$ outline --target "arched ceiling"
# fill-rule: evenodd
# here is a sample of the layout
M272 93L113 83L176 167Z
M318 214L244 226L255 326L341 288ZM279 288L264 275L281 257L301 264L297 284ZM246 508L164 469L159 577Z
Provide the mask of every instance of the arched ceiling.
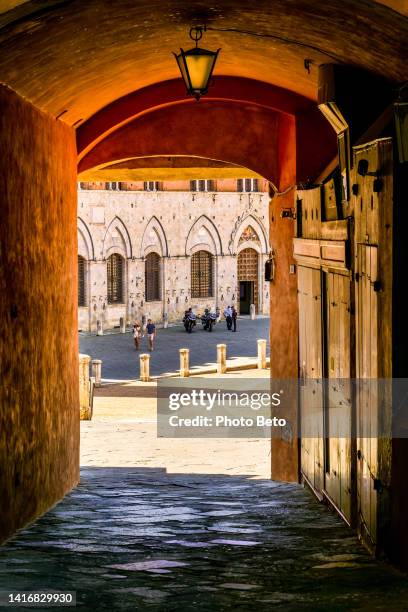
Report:
M78 168L81 181L84 172L105 168L113 163L122 162L122 167L126 166L127 160L136 157L156 156L167 157L174 155L220 160L238 166L246 167L266 178L278 188L282 188L281 175L281 147L291 146L293 151L295 124L294 118L269 109L224 101L206 101L206 103L193 105L185 102L153 111L138 118L113 132L91 150L79 163Z
M128 159L124 162L109 164L101 168L82 173L80 177L80 181L119 181L134 181L157 180L161 181L174 180L208 179L226 178L231 179L244 178L263 178L256 173L241 166L217 160L194 157L178 156L156 156L152 157L142 157Z
M386 4L367 0L260 0L251 4L246 0L149 0L31 0L27 1L5 0L0 4L8 10L0 15L0 79L33 103L71 125L78 125L115 100L143 87L178 77L178 71L172 52L181 47L190 47L188 32L191 25L205 23L213 28L245 30L282 37L296 41L302 45L230 32L209 31L204 35L203 46L222 49L214 74L245 77L267 82L314 100L317 92L317 65L333 60L353 64L383 75L396 83L406 81L408 77L408 59L406 41L408 37L408 20L395 11L404 12L406 2L388 0ZM305 58L313 60L310 75L304 68Z

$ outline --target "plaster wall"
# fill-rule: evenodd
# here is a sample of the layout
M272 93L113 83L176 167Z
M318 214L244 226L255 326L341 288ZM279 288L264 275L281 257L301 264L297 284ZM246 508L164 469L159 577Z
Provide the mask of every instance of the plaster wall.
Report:
M76 150L73 130L52 117L40 112L6 87L0 86L0 373L1 380L0 391L0 542L53 505L79 481L79 408L78 351L76 329L76 282L77 278L76 243Z

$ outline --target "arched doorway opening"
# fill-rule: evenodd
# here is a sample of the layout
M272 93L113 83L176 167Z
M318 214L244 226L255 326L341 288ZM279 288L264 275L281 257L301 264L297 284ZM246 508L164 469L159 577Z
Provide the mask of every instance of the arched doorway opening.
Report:
M239 311L240 314L250 314L251 303L255 305L255 312L259 313L259 270L258 253L252 248L244 248L238 255L238 260L237 264L238 272L237 277L238 281Z
M309 119L317 115L318 67L335 54L340 63L355 65L389 77L395 85L405 81L404 25L399 14L368 0L360 10L359 29L354 28L356 1L340 7L334 1L324 5L312 0L320 16L295 1L289 15L280 1L272 5L231 11L228 1L214 21L228 20L231 38L213 30L209 42L227 50L222 68L227 79L201 104L181 101L171 82L174 75L171 53L158 53L157 40L165 40L169 48L176 48L192 18L190 8L186 17L162 4L147 45L143 34L136 39L128 21L143 25L146 7L129 8L128 3L103 3L104 19L95 18L95 3L85 3L72 15L72 3L57 3L44 12L34 13L35 29L28 20L37 3L27 2L4 17L7 31L1 41L3 82L8 86L1 90L2 121L1 139L6 169L4 184L20 187L6 190L5 220L2 224L7 248L1 249L4 266L4 323L6 371L4 405L6 430L10 435L6 466L5 504L9 533L57 500L77 479L78 426L72 415L77 402L77 345L73 332L76 326L76 247L73 235L76 215L75 180L76 152L82 153L82 170L89 170L113 162L121 163L131 156L176 154L211 156L250 166L274 183L280 193L272 200L270 216L276 259L275 275L270 290L271 311L277 312L270 338L274 347L273 376L297 376L296 268L291 258L295 211L292 187L303 180L312 185L331 160L327 137ZM31 406L34 424L40 431L26 470L20 470L19 448L30 441L34 427L16 431L11 417ZM278 463L289 465L282 479L296 478L298 455L296 426L279 442ZM310 257L314 266L337 249L327 249L327 232L318 245L298 241L298 260ZM260 22L268 36L263 43L253 37L245 43L234 34L243 18L249 31L258 32ZM296 39L301 27L304 44L276 42L275 27L279 22L288 37ZM20 319L33 328L37 346L31 348L18 327ZM238 74L247 79L265 79L268 83L247 88L231 81ZM37 465L52 465L42 488L29 475L42 472ZM273 107L278 113L264 111L262 89L268 98L272 83L275 91ZM15 369L18 373L20 405L8 391ZM13 256L30 241L30 250L20 258L26 265L15 271ZM264 136L266 146L253 142L244 150L246 135ZM50 431L36 424L49 421L55 411L59 424ZM241 105L241 120L230 121L233 104ZM85 23L98 25L99 37L90 36ZM68 40L77 44L78 52L65 55ZM52 289L48 280L56 269L61 271ZM58 363L61 377L49 377L54 363ZM136 42L129 71L129 41ZM18 492L10 497L13 481L22 483ZM8 163L14 151L18 151L19 164ZM376 53L369 49L374 31L376 35ZM295 97L277 90L286 87L297 92ZM111 42L115 51L109 64L107 50ZM347 27L348 45L343 44L344 23ZM42 59L47 49L51 60L45 66ZM32 181L33 159L38 180ZM141 101L137 111L132 103L136 98ZM42 310L52 302L54 312ZM241 127L237 148L236 125ZM329 267L339 265L328 256ZM303 240L316 239L309 235L301 234ZM75 148L74 129L80 146ZM226 102L225 87L229 97L234 104ZM305 164L314 161L313 172ZM27 208L21 214L20 199ZM393 500L399 489L393 484ZM24 495L35 502L25 504ZM165 105L174 100L174 110ZM22 198L20 194L30 192L30 197ZM60 338L66 338L62 352ZM206 136L212 147L204 146ZM305 48L310 58L305 64ZM137 127L132 118L138 113ZM41 266L28 266L40 260ZM121 104L114 100L122 94ZM32 138L28 149L27 134Z

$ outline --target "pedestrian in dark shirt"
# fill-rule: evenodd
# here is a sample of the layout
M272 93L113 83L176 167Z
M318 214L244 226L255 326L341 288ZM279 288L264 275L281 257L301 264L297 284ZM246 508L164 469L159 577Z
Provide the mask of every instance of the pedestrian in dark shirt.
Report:
M154 343L156 332L156 328L154 322L153 324L151 319L148 319L146 329L148 337L148 340L149 350L152 351L154 350Z
M237 331L236 327L237 321L237 311L233 305L232 310L232 321L233 331L235 332Z

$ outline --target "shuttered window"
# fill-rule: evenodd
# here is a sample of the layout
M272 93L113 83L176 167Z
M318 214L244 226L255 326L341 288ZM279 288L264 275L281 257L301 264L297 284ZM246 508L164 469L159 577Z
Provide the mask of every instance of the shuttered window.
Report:
M78 255L78 306L86 306L86 299L85 278L85 267L86 263L84 257Z
M144 184L144 190L147 191L156 191L160 190L160 185L159 181L145 181Z
M197 298L213 297L213 257L208 251L198 251L192 255L191 262L191 296Z
M145 289L146 301L157 301L161 299L160 293L160 256L156 253L149 253L146 258L145 263Z
M258 192L259 190L259 183L258 179L254 178L248 178L244 179L238 179L237 182L237 191L240 192Z
M108 304L123 303L123 288L124 266L124 259L118 254L112 254L107 261L107 288Z
M191 180L190 183L190 190L193 191L198 191L202 192L215 191L215 183L213 180L207 179L201 179L199 180Z

